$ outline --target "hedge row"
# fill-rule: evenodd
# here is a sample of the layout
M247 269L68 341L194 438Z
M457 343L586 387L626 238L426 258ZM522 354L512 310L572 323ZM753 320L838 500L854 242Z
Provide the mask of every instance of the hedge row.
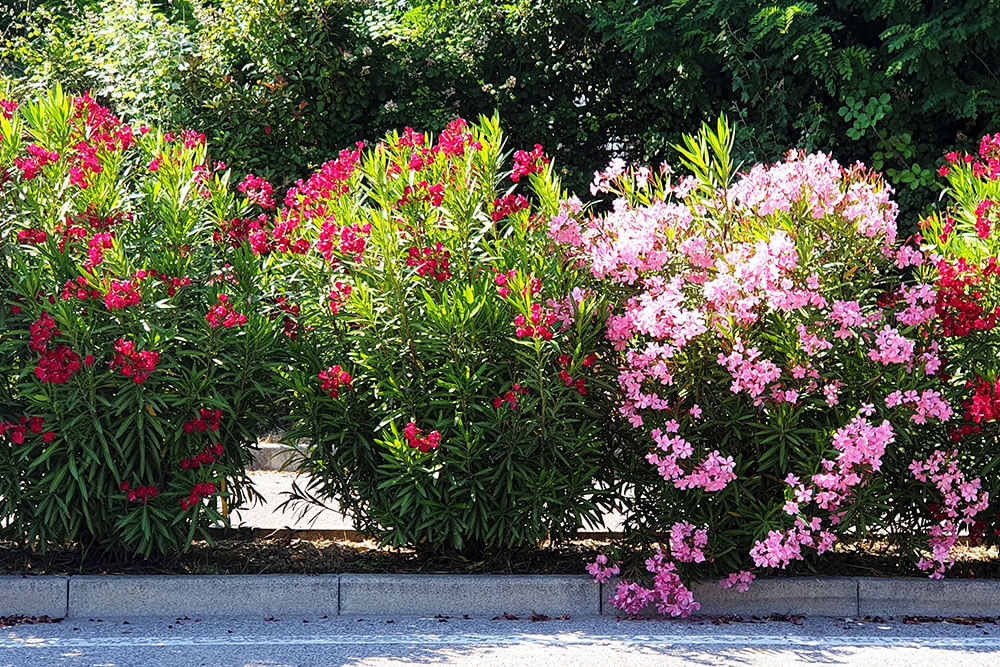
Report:
M975 154L950 153L937 172L948 180L952 206L920 222L921 237L901 239L892 190L875 170L795 150L784 161L736 172L733 130L723 121L682 138L676 170L611 163L590 184L605 210L585 205L561 184L554 161L538 143L507 153L499 119L453 120L437 136L406 128L372 144L355 143L280 195L268 180L213 160L204 133L128 125L88 95L70 97L57 88L37 100L0 100L0 514L3 534L35 549L66 542L146 556L184 549L254 495L245 468L265 420L287 425L289 440L305 440L303 501L337 498L361 529L388 544L471 555L565 539L612 507L624 512L626 531L620 543L588 568L597 579L624 575L613 602L630 613L654 601L664 613L687 615L698 608L685 582L710 575L742 589L761 571L818 556L844 540L883 535L933 577L944 576L960 531L992 544L998 535L996 434L1000 403L996 356L1000 137L985 136Z

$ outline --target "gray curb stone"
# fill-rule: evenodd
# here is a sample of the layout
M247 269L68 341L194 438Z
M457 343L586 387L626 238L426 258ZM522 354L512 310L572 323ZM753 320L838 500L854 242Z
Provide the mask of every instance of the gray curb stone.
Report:
M599 586L585 575L358 575L344 574L341 578L341 613L347 615L453 615L468 614L494 616L506 613L525 617L533 612L554 616L565 614L595 616L600 612Z
M358 615L381 616L410 616L455 615L496 616L507 612L524 618L529 614L588 616L620 613L605 601L614 592L614 581L599 587L585 575L425 575L347 574L335 575L34 576L0 576L0 616L18 615L83 618L112 618L148 616L261 617ZM720 588L714 581L694 585L693 592L702 606L699 615L765 616L775 614L846 617L920 615L933 616L1000 617L1000 580L941 580L889 578L759 578L746 594Z
M990 580L935 580L911 578L859 578L859 596L860 616L912 615L921 616L1000 616L1000 581Z
M724 589L716 582L703 582L692 587L695 600L701 604L700 615L748 615L765 616L773 614L787 614L811 616L855 616L858 609L858 584L856 579L844 577L828 578L787 578L759 579L752 584L748 591L741 593L734 588Z
M69 617L196 616L266 617L287 614L318 616L339 614L339 575L229 575L119 576L75 576L70 578L68 613Z
M791 577L787 578L758 578L746 592L722 588L716 580L705 581L693 584L690 589L701 608L694 614L701 616L768 616L774 614L786 614L808 616L856 616L858 612L858 579L848 577ZM617 577L602 585L602 615L626 615L610 603L609 598L615 593L618 581ZM660 615L653 604L642 610L640 615L656 617Z
M0 576L0 616L20 615L31 616L48 616L52 618L61 618L66 616L67 604L68 578L60 576Z

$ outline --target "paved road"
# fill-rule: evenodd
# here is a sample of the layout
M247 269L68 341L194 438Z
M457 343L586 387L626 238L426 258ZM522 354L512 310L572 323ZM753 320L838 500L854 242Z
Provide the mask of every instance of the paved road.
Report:
M648 620L619 622L610 617L544 621L468 619L307 618L285 617L271 620L171 619L69 619L54 625L17 626L0 630L0 665L184 666L383 665L560 665L614 667L625 665L736 665L744 667L771 665L906 665L910 667L987 667L1000 664L1000 625L965 626L947 623L855 622L842 619L807 619L799 625L781 621L716 625L709 621Z
M286 528L320 530L353 530L353 523L338 511L334 502L332 509L311 509L305 517L301 517L298 511L287 509L278 512L277 507L287 499L286 493L291 490L294 482L298 479L300 487L306 487L305 478L299 478L296 472L254 471L249 474L255 487L266 499L265 503L246 508L231 515L231 522L234 527L240 526L269 529L281 529ZM616 515L609 515L605 520L605 525L590 529L600 532L621 531L621 517Z

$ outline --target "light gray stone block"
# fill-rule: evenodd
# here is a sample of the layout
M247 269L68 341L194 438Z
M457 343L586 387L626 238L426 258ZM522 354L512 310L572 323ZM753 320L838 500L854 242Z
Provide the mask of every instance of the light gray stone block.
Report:
M599 587L587 576L564 575L360 575L344 574L341 578L341 615L396 615L405 616L456 615L495 616L507 612L524 618L534 612L551 616L566 614L584 616L599 614Z
M338 613L339 575L205 575L155 576L73 576L69 583L69 616L76 618L103 617L165 616L179 615L198 616L279 617L283 615L306 616L332 616Z
M691 589L695 599L702 606L696 614L703 616L768 616L774 614L786 614L808 616L856 616L858 611L858 585L856 579L843 577L818 578L812 577L790 577L786 578L759 578L752 584L747 592L741 593L734 588L724 589L715 581L694 584ZM603 615L619 615L623 613L607 601L614 593L617 583L613 580L603 586ZM643 615L658 616L655 607L651 606L643 611Z
M929 616L1000 616L1000 581L980 580L932 580L924 578L861 578L860 582L859 597L861 615L895 616L902 615Z
M48 616L52 618L61 618L66 616L67 606L67 577L59 576L0 576L0 616L20 615L31 616Z
M279 443L262 442L258 444L258 448L253 453L252 470L297 470L295 463L298 457L296 449L300 452L305 450L305 445L300 445L295 449Z
M716 615L765 616L773 614L787 614L809 616L855 616L858 611L858 584L856 579L845 577L791 577L787 578L758 578L746 592L741 593L734 588L724 589L716 581L698 583L692 590L696 600L701 603L700 615Z

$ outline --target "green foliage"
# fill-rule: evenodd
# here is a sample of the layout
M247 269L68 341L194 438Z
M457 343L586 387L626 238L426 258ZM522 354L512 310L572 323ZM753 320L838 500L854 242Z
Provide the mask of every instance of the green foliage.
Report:
M468 554L570 538L586 522L598 522L613 493L606 457L614 444L611 428L613 369L594 360L607 354L602 328L606 304L598 294L580 291L581 271L547 243L544 220L559 213L563 192L550 167L537 158L528 161L531 207L509 180L497 118L472 126L452 123L436 140L418 133L391 134L374 150L342 153L295 192L276 226L291 220L323 220L294 230L317 250L270 259L291 301L302 306L302 332L294 348L296 363L289 382L294 395L290 439L310 442L300 467L310 478L300 497L334 498L353 515L357 528L389 544ZM323 380L344 373L350 377L333 386ZM420 439L440 436L440 446L430 447Z
M875 161L900 191L900 204L904 213L915 213L930 197L931 176L915 165L932 163L943 145L968 146L967 140L1000 123L997 71L993 65L1000 53L1000 4L994 0L923 2L837 0L828 3L697 0L674 0L668 3L624 0L611 0L594 4L593 27L611 44L617 45L643 66L638 97L673 84L681 67L697 76L702 93L693 114L703 117L723 110L734 115L744 129L739 155L751 161L795 147L835 152L841 160ZM657 153L659 127L672 121L653 107L652 117L632 118L640 138L638 159Z
M229 189L229 173L211 166L203 138L190 132L178 138L122 124L88 98L71 98L58 88L14 110L6 99L0 114L0 456L0 516L9 519L0 532L34 549L75 541L83 547L142 555L174 553L227 521L225 506L237 507L255 495L245 472L263 419L272 414L279 391L272 380L280 362L281 331L263 297L251 251L221 250L213 242L213 227L242 213ZM212 326L205 316L224 293L229 307L247 315L240 326ZM211 411L214 428L194 428L191 423L206 416Z

